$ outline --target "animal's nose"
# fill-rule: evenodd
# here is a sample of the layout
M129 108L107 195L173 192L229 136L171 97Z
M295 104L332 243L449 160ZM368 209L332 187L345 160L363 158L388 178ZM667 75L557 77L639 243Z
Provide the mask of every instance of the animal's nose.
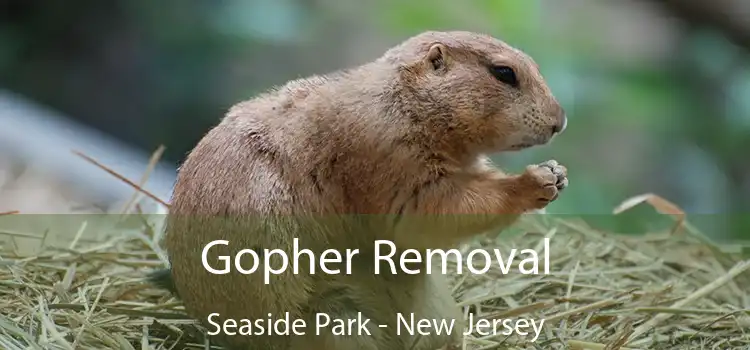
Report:
M559 134L561 133L566 129L567 125L567 117L565 112L561 111L560 117L558 123L556 123L553 127L553 134Z

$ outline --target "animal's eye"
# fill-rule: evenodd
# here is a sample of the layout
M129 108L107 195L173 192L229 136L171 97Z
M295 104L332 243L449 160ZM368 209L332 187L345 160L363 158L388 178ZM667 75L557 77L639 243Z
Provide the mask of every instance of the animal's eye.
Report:
M496 79L504 83L514 87L518 87L518 82L517 77L513 69L507 66L491 66L490 71Z

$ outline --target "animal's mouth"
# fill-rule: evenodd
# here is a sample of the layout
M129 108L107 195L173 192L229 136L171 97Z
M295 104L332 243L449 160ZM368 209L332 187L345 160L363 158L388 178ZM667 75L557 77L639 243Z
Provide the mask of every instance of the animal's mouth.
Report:
M535 146L535 144L531 143L518 143L520 144L515 144L508 147L508 150L514 151L517 150L521 150L529 148Z
M538 146L544 145L550 143L554 137L547 137L540 136L536 137L526 137L520 142L511 145L508 149L512 151L518 150L522 150L533 147Z

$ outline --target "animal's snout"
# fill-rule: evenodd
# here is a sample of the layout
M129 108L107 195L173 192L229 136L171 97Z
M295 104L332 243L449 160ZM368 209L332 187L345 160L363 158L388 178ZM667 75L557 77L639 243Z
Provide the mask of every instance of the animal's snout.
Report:
M566 129L567 125L567 116L565 111L561 108L560 108L556 119L556 123L552 126L552 134L555 135L562 133Z

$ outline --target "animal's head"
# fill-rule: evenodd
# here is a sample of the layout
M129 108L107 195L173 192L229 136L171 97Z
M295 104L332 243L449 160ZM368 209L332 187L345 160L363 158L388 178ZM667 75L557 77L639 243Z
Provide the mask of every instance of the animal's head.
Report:
M481 152L496 152L522 149L547 143L566 128L567 120L564 110L552 93L534 60L523 52L491 36L468 32L426 32L409 39L389 51L380 59L396 66L400 78L410 90L403 93L411 95L408 113L415 123L420 123L451 142L460 142L474 150Z

